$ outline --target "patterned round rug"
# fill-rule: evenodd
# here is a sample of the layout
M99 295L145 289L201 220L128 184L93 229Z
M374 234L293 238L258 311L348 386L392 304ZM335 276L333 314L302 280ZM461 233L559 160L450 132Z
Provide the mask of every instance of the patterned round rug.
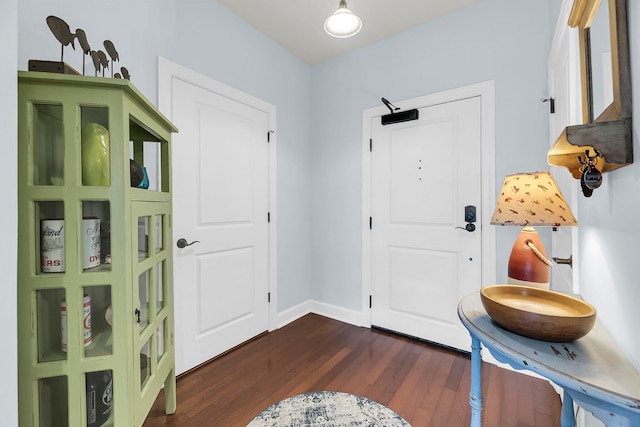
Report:
M246 427L401 427L412 427L409 423L389 408L367 398L346 393L330 391L323 391L319 392L311 392L290 397L275 404L264 410L249 423Z

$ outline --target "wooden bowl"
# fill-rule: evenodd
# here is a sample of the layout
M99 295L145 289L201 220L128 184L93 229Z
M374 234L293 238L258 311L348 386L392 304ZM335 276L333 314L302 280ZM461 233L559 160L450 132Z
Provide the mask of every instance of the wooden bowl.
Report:
M554 291L518 285L491 285L481 289L481 300L484 307L491 318L505 329L527 337L545 341L560 342L567 342L581 338L591 330L595 322L596 316L596 309L591 305L579 299L566 294Z

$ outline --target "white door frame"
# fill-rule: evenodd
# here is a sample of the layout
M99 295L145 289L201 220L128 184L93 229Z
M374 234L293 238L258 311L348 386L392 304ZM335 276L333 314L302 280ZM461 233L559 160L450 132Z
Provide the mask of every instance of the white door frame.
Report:
M269 315L269 321L268 330L271 331L277 328L277 203L276 149L277 145L276 120L276 110L275 106L239 90L224 84L164 58L158 56L158 101L159 109L167 118L172 119L172 85L174 78L218 94L235 101L263 111L267 113L271 132L269 141L268 162L269 175L268 192L268 209L270 213L270 219L268 231L268 290L270 294Z
M453 89L394 103L405 109L419 108L479 96L481 97L481 114L482 118L481 143L482 205L480 222L479 226L482 239L482 286L495 283L496 277L495 252L495 228L489 225L496 199L495 178L495 84L493 80ZM371 211L372 170L371 166L370 143L372 137L371 120L389 112L385 105L363 110L362 127L362 172L363 191L362 206L362 246L363 250L362 267L362 326L371 327L371 313L369 297L372 291L372 279L371 274L372 262L371 233L369 227L369 219Z

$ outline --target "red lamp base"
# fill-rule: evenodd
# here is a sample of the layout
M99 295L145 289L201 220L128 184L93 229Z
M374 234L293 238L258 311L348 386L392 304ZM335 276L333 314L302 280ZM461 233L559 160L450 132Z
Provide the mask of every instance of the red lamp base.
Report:
M547 260L547 255L539 235L533 227L525 227L520 233L513 246L509 260L508 267L508 283L535 287L549 289L550 273L550 266L541 257ZM539 253L538 255L531 245L536 248Z

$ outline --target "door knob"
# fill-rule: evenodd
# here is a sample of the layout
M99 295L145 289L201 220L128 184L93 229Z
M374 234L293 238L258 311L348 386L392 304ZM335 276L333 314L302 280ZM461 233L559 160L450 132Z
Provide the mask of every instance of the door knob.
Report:
M193 245L195 243L199 243L201 242L196 240L190 243L188 243L186 239L182 238L180 238L176 243L176 244L178 248L185 248L185 247Z

